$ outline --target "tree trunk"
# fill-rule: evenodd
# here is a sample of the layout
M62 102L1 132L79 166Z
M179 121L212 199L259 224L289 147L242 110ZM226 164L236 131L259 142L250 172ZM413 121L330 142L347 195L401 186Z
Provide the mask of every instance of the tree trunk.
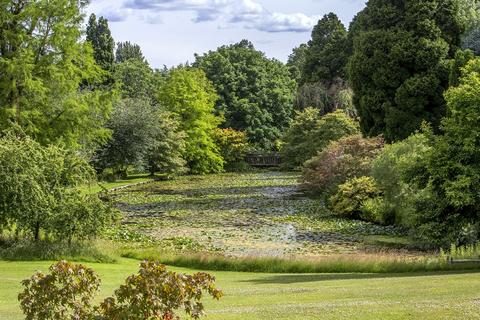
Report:
M34 229L34 237L35 241L38 241L39 240L40 226L40 222L37 221Z

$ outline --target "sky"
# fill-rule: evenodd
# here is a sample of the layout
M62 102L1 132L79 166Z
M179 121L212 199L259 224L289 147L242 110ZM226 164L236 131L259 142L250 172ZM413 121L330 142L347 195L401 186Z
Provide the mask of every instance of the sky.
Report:
M312 28L322 16L330 12L335 12L347 27L354 15L364 7L365 0L91 0L86 14L94 13L107 18L115 41L129 41L140 45L145 56L152 66L156 68L176 66L181 63L194 62L194 53L201 54L215 49L219 46L238 42L243 39L248 39L260 50L266 53L268 57L286 61L293 48L309 40Z

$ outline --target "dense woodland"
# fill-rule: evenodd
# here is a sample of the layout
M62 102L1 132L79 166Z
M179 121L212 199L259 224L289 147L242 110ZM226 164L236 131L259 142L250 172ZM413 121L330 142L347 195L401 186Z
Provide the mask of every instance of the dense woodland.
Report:
M130 42L114 43L106 18L83 15L87 1L68 0L0 1L0 226L5 236L75 240L95 237L118 218L108 199L86 191L96 180L114 180L134 172L147 172L163 179L175 179L177 175L249 170L244 160L245 153L278 151L282 154L284 170L301 170L303 185L315 196L322 198L337 215L406 228L418 242L433 247L476 243L480 235L480 49L479 5L476 0L436 0L414 1L369 0L347 28L333 12L325 15L313 29L310 41L293 49L287 63L268 58L246 39L195 56L195 61L171 68L152 69L139 46Z

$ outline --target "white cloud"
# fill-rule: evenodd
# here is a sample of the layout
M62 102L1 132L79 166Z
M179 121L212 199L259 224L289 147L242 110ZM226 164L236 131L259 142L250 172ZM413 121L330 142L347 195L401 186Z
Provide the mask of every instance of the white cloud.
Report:
M162 21L160 14L169 11L176 11L191 12L195 15L192 20L197 23L212 21L216 21L223 29L227 25L239 24L248 29L255 29L266 32L306 32L310 31L319 17L298 13L289 14L269 11L261 4L255 0L125 0L121 10L125 10L139 14L146 21L150 23L158 23ZM105 15L113 21L123 21L126 17L121 15L116 11Z

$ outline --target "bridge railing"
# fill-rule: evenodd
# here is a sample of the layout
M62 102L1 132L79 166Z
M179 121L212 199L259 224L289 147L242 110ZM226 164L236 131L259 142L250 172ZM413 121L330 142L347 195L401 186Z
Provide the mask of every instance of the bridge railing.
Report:
M245 161L250 165L256 167L272 167L279 166L281 163L281 157L279 153L250 153L245 156Z

